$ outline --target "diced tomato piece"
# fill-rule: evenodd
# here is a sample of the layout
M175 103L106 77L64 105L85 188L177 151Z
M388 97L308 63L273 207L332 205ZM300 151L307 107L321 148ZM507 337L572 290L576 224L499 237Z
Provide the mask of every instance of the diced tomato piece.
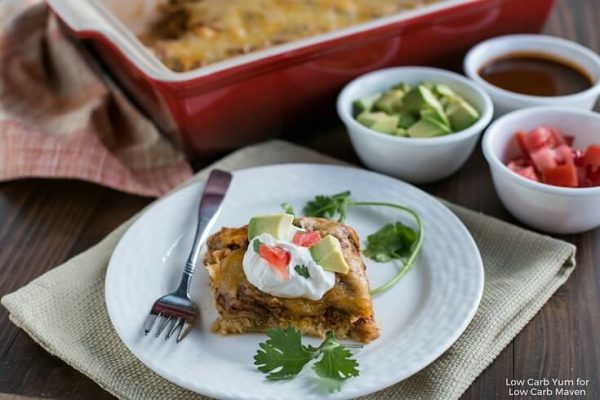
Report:
M553 150L555 157L555 161L559 164L574 164L574 158L572 149L566 144L562 144Z
M589 145L586 150L584 154L584 162L586 166L592 169L592 171L596 171L600 169L600 145L593 144L595 145Z
M529 154L530 154L542 148L547 146L549 141L554 142L553 137L551 130L544 126L541 126L529 132L523 139L523 142L526 149Z
M579 167L584 167L585 165L584 155L582 151L577 149L578 150L573 150L573 152L574 164Z
M529 167L522 168L518 170L515 170L516 173L528 179L538 182L539 180L533 167L529 165Z
M556 167L557 165L553 152L548 147L543 147L530 153L531 158L534 165L539 172L543 172L547 169Z
M542 180L544 183L557 186L570 187L578 187L578 179L576 167L572 164L565 164L552 168L548 168L543 171Z
M527 134L525 131L520 131L515 134L515 141L516 139L518 145L522 152L525 157L529 157L529 151L525 144L525 138Z
M524 168L532 166L531 160L530 159L522 158L517 158L515 159L510 161L507 165L507 167L511 170L516 172L517 171Z
M286 250L280 247L276 246L270 246L263 244L259 246L259 253L260 257L266 260L270 266L276 270L284 279L289 279L289 264L291 257L290 253Z
M309 248L313 246L318 243L321 239L321 234L317 231L315 232L298 232L294 234L293 238L293 242L298 245L303 247L307 247Z
M595 172L589 165L586 169L586 175L588 186L600 186L600 169L595 170Z
M566 143L569 147L573 147L574 140L574 136L570 135L563 135L563 137Z
M565 138L557 129L545 126L543 128L550 130L551 134L551 138L548 140L547 144L551 147L558 147L558 146L567 144L567 142Z
M534 180L535 181L539 181L536 173L534 168L531 163L531 160L523 158L516 158L508 163L507 166L508 168L518 174L523 176L528 179Z
M577 172L578 182L578 186L581 187L588 187L593 186L592 182L588 176L588 172L586 168L583 166L576 166Z

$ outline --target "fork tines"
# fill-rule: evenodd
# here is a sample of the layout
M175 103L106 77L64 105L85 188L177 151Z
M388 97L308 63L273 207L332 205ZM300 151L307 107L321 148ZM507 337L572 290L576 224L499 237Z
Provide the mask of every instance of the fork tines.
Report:
M155 333L155 337L159 337L168 326L166 337L165 335L165 340L168 340L175 332L179 330L176 342L179 343L189 332L193 324L193 320L187 319L183 316L169 313L160 312L156 314L153 313L149 314L145 321L144 330L145 335L147 335L151 332L155 325L157 326Z

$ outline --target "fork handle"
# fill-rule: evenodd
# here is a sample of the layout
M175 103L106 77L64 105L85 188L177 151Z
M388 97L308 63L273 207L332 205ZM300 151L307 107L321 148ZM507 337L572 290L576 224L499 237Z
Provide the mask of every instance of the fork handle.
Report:
M192 277L197 264L199 253L221 209L222 202L229 187L232 179L231 173L216 169L212 170L205 184L198 211L198 219L193 243L191 251L185 265L181 281L177 292L188 293Z

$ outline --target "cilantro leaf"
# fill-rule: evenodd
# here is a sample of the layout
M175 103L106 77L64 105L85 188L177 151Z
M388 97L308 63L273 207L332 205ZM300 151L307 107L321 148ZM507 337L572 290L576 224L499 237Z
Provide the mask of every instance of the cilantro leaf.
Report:
M301 264L294 266L294 270L301 276L302 276L307 279L310 278L310 274L307 267L304 265L299 265Z
M260 247L263 243L258 239L255 239L253 242L253 248L255 252L259 253L260 249Z
M272 380L279 380L290 379L296 376L303 368L306 364L318 355L313 348L302 345L300 332L294 327L289 327L285 329L273 329L267 332L269 339L265 342L259 344L259 349L254 357L254 363L261 372L268 373L267 379Z
M284 212L288 214L295 215L294 209L293 208L291 204L287 202L285 202L281 204L282 209L283 207Z
M339 390L343 381L359 375L358 364L356 360L352 358L351 352L344 346L335 341L335 338L332 332L328 332L327 337L319 348L322 354L322 358L313 365L313 369L318 376L327 380L328 384L327 386L329 391Z
M293 378L300 373L304 366L312 360L320 358L313 366L314 371L320 379L320 383L331 392L339 390L344 381L359 374L357 361L353 359L348 347L336 342L333 332L328 332L325 340L317 347L302 345L301 335L297 328L291 326L285 329L276 328L267 332L269 339L265 342L259 344L260 348L254 356L254 363L260 371L268 374L266 379L273 380L283 380Z
M417 233L411 228L399 222L391 223L386 225L376 232L367 237L367 247L364 251L365 256L379 262L387 262L393 259L403 259L408 257L413 253L414 247L417 242Z
M338 221L343 222L346 217L346 212L347 208L351 203L350 197L351 193L350 191L346 191L330 196L318 195L312 200L307 203L303 209L303 213L307 216L318 217L332 218L337 215L339 215Z

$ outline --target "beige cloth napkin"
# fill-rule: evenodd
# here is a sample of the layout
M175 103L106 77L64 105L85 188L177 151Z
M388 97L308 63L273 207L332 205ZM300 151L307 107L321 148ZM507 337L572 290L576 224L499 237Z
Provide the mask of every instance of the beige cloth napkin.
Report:
M191 177L192 171L184 156L159 132L152 122L138 111L116 85L110 81L91 57L65 36L56 19L49 11L42 0L0 0L0 181L31 177L82 179L127 192L147 196L159 196Z
M486 283L480 307L469 327L453 346L431 365L407 380L367 397L371 399L457 399L537 312L550 297L566 280L574 267L575 247L568 243L527 231L490 217L455 206L450 206L472 233L484 261ZM104 280L106 267L112 252L120 238L134 218L124 224L95 246L35 280L21 289L2 298L2 303L10 312L10 319L24 330L49 352L59 357L91 378L109 392L122 399L200 399L204 397L185 390L165 380L147 368L131 354L121 342L111 325L104 302ZM272 141L237 151L198 174L194 179L203 179L210 168L217 167L231 170L259 165L293 162L340 163L335 160L306 149L280 141Z

